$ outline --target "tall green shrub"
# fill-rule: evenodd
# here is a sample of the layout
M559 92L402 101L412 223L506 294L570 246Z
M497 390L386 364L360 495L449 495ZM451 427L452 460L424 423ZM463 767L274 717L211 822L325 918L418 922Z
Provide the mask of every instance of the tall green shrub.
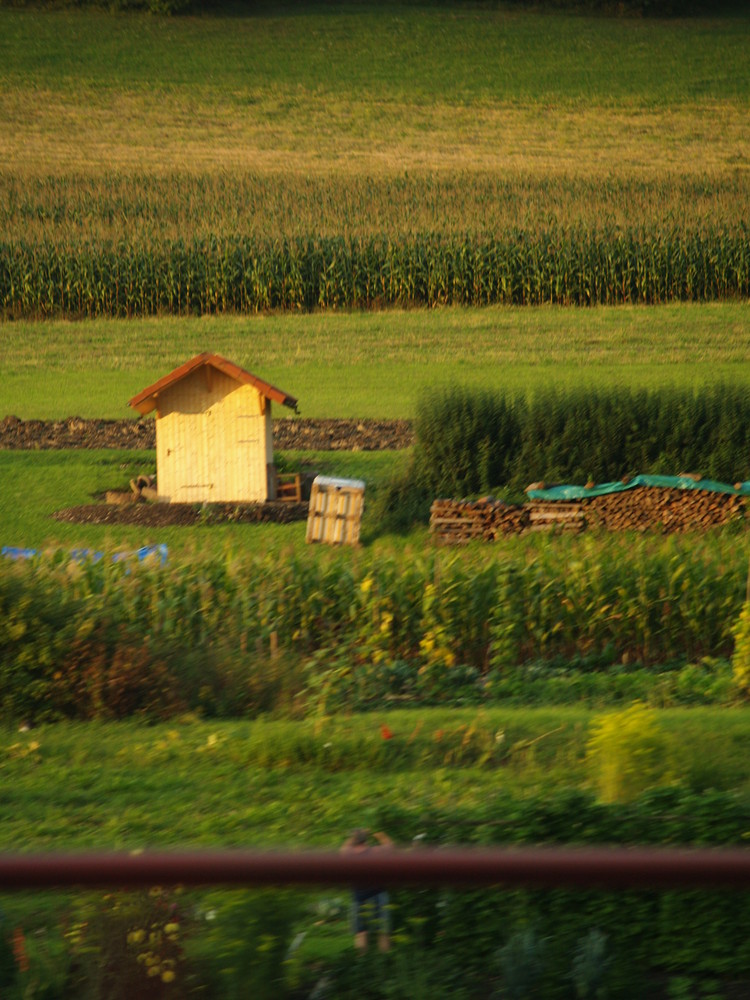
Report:
M738 692L745 700L750 694L750 601L746 600L742 607L740 614L732 630L735 643L732 659L733 681Z
M666 743L660 730L656 711L636 702L626 710L604 714L593 724L587 748L587 762L601 801L608 803L632 801L649 787L667 780Z
M376 500L375 520L384 528L401 527L427 518L431 501L437 497L463 498L503 488L520 499L529 482L603 483L638 474L676 475L685 471L732 484L750 478L750 393L745 387L720 383L700 391L676 389L655 391L618 388L561 392L554 389L536 394L531 400L509 399L493 391L456 386L426 394L418 402L415 429L416 441L411 465L402 467Z
M649 473L671 475L687 471L730 483L750 477L750 394L745 387L718 383L700 391L673 389L655 391L614 388L563 393L552 390L535 395L527 405L516 407L520 426L520 445L509 461L509 483L521 490L531 481L606 482L628 475Z
M418 478L436 494L448 496L464 496L489 490L507 481L511 458L517 452L520 442L520 429L514 406L503 397L488 390L474 390L459 385L450 388L429 393L418 402L415 424L415 459Z

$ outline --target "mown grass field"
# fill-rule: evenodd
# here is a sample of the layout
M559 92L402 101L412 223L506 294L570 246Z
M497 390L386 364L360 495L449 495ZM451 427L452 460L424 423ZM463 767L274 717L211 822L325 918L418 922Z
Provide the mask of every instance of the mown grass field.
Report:
M723 380L743 384L750 380L750 307L744 303L715 303L702 306L674 304L657 308L629 307L585 310L509 308L419 310L329 314L163 318L127 321L37 322L28 321L0 324L0 363L4 374L0 410L27 419L62 419L68 416L123 418L136 415L126 405L131 396L195 354L206 350L218 352L296 396L305 417L413 417L418 397L427 389L459 383L523 395L546 388L625 386L655 388L664 385L696 386Z
M509 173L634 174L652 176L732 172L746 165L748 135L746 110L750 89L746 52L750 27L747 17L646 21L496 10L344 5L334 8L256 8L252 16L164 19L75 12L1 11L0 150L17 171L39 175L105 168L172 170L177 162L185 173L231 168L317 172L334 167L347 174L478 168Z
M52 519L52 513L66 508L95 503L107 489L127 489L131 478L140 474L152 474L155 467L155 453L146 451L67 451L0 452L0 474L4 483L0 501L0 546L55 547L59 544L74 547L80 544L107 549L124 546L137 548L148 544L165 543L175 552L198 552L207 544L218 551L227 546L267 550L297 550L304 547L305 524L301 522L287 525L259 524L218 524L194 527L152 528L63 523ZM349 453L281 452L276 459L291 469L310 468L318 474L365 478L369 493L385 480L399 463L398 453L380 452L353 455ZM370 521L367 516L364 524L366 532Z
M313 718L304 722L198 720L188 716L150 726L136 721L41 726L28 733L0 730L0 759L7 816L0 839L2 850L66 850L84 848L126 850L177 847L319 846L334 849L358 820L368 824L399 805L416 815L436 809L474 810L496 794L533 797L567 788L594 789L597 777L585 759L591 724L603 714L581 707L527 708L385 710L361 716ZM744 710L697 708L664 710L659 716L679 761L663 759L664 774L653 776L654 785L671 769L670 780L704 790L712 766L717 790L747 792L750 775L746 750L750 734ZM395 735L385 742L380 734L383 724ZM440 841L440 830L429 837Z

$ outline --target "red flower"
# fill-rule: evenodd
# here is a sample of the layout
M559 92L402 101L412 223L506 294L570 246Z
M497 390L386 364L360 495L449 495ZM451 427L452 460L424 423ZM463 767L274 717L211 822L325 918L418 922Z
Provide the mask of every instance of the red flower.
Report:
M393 738L394 734L386 724L382 724L380 728L382 738L385 740L389 740Z

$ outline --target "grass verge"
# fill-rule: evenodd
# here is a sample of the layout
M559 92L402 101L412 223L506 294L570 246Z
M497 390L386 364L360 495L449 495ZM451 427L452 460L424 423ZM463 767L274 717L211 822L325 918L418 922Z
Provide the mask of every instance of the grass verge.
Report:
M747 302L574 310L554 307L417 310L368 313L248 316L42 322L22 321L0 324L0 360L4 376L2 414L13 413L22 418L58 419L70 416L121 418L130 415L126 402L140 390L200 351L213 350L297 396L303 417L411 417L423 390L458 383L527 395L546 387L699 385L719 381L750 383L750 306Z
M598 714L577 706L551 709L411 710L295 722L253 721L223 722L188 718L154 726L136 722L48 725L24 734L0 729L0 756L7 818L0 837L2 849L126 849L167 847L318 846L336 848L350 827L377 821L390 809L410 802L410 810L477 809L496 793L531 796L590 785L584 759L589 727ZM747 791L750 781L747 748L750 741L750 721L745 710L705 709L660 710L657 717L673 746L682 748L682 773L672 777L688 784L697 773L703 788L711 771L716 789ZM387 742L381 738L383 724L394 734Z
M71 450L57 451L0 452L0 476L4 485L0 502L0 545L43 548L48 546L91 547L107 550L122 547L136 548L164 542L174 552L199 552L209 544L216 552L226 546L244 549L300 549L304 547L305 526L302 522L285 525L263 524L236 524L150 529L128 526L65 523L52 520L52 514L58 510L93 503L107 489L127 489L130 478L154 470L155 454L149 451L104 451ZM364 478L370 495L397 464L399 453L281 452L278 457L285 467L292 469L309 468L320 474ZM369 522L366 514L363 527L367 532Z

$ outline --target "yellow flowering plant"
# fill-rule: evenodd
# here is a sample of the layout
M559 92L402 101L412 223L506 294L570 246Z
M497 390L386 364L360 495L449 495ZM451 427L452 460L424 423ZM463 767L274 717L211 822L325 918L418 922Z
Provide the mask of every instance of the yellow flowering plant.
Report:
M157 887L147 891L112 893L93 899L89 897L82 905L82 913L75 923L76 934L68 940L77 959L83 994L103 1000L124 1000L137 996L146 1000L168 1000L182 996L186 966L183 938L190 921L184 908L179 905L176 890Z

